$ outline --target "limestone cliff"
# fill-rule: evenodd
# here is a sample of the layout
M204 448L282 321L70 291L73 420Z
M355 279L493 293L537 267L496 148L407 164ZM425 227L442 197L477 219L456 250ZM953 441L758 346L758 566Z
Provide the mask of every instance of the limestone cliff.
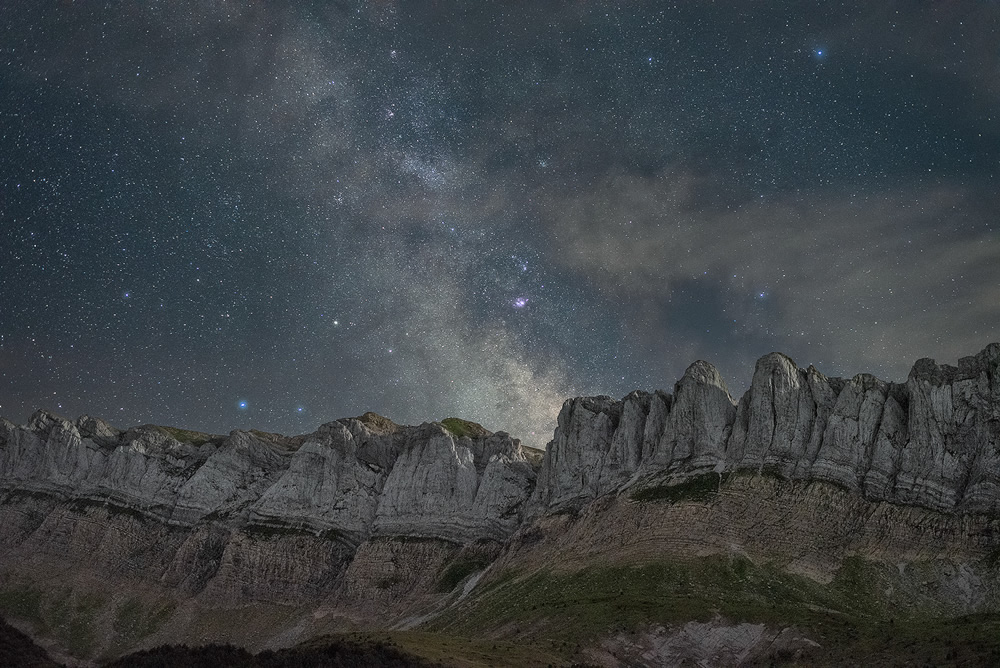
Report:
M848 559L870 559L884 615L909 607L921 614L991 613L1000 607L1000 343L952 367L920 359L904 384L889 383L865 374L849 379L831 378L775 352L758 360L749 390L736 402L715 367L701 360L692 364L671 391L633 392L619 401L605 396L568 399L542 461L507 434L455 419L404 427L372 413L327 423L311 434L289 437L252 430L215 435L149 425L122 430L92 416L68 420L41 410L21 427L0 418L0 609L56 650L77 657L109 656L166 642L230 642L254 649L283 646L336 630L453 627L470 635L491 624L499 637L529 636L577 602L575 584L562 585L557 603L542 596L552 571L588 573L584 589L608 585L596 600L614 602L612 617L629 608L616 572L604 584L592 582L599 570L659 563L687 583L731 566L733 555L781 572L763 577L750 598L771 597L772 575L812 596L785 617L837 603L853 615L856 590L826 598ZM703 590L678 594L665 609L680 611ZM688 562L715 558L704 573ZM746 580L737 572L720 592ZM510 625L511 610L531 624ZM660 623L692 621L661 615ZM721 609L712 601L698 616ZM786 579L806 574L814 584ZM666 581L657 576L638 591ZM578 620L555 626L578 629Z
M578 506L600 496L630 486L658 484L703 473L748 470L764 471L794 480L820 480L836 483L871 499L923 506L934 510L989 513L1000 510L1000 344L992 344L977 355L960 359L958 366L939 365L929 358L917 361L904 384L889 383L863 373L851 379L828 378L811 366L804 370L783 354L772 353L758 360L749 391L736 403L715 368L700 360L690 366L671 394L635 392L619 401L606 397L574 398L565 402L533 496L535 514L569 505Z
M0 489L48 494L57 499L109 503L175 526L189 527L209 519L231 527L258 525L298 529L315 534L331 531L353 546L376 534L436 537L462 543L483 539L502 540L518 526L523 506L533 487L535 473L519 443L504 432L456 437L438 422L403 428L374 414L327 423L312 434L291 438L255 431L233 431L227 438L152 426L119 431L102 421L86 416L70 421L41 410L22 428L4 420L0 425Z

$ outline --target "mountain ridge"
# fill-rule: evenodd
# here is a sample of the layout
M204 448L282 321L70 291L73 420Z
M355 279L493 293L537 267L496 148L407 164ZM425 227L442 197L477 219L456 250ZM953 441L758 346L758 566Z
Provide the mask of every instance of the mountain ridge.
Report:
M87 661L169 642L227 642L256 650L285 646L324 634L367 629L419 629L487 632L497 639L544 642L539 630L562 616L615 647L662 642L680 620L665 608L651 615L668 629L621 638L611 616L594 627L575 599L547 605L531 588L604 571L629 579L656 567L686 574L664 600L691 601L684 584L738 566L726 579L756 573L749 601L766 594L773 578L808 594L811 606L845 606L839 613L864 624L902 609L915 616L1000 613L1000 343L950 366L919 359L905 383L889 383L863 373L849 379L829 378L776 352L759 359L749 389L736 401L716 369L704 360L692 363L670 391L635 391L620 400L599 396L567 399L542 461L515 438L457 418L408 427L372 413L326 423L310 434L294 436L235 430L226 436L148 425L121 430L86 414L73 421L39 410L22 427L0 418L0 583L0 610L58 651ZM708 637L754 622L754 643L786 638L797 651L817 644L816 628L795 630L793 618L805 609L792 602L784 618L719 603L695 608L699 625L676 628ZM571 652L573 659L618 666L591 645ZM871 581L860 594L843 582L860 567ZM605 601L624 596L611 581L591 581ZM518 595L497 609L492 601L506 590ZM766 645L744 647L746 657L768 651ZM493 610L478 627L466 624L485 610ZM870 597L874 607L856 607L857 596ZM581 642L581 637L561 631L562 642ZM708 609L726 619L710 622Z
M532 500L546 507L587 501L658 476L683 476L743 469L768 470L790 479L817 479L844 485L873 499L912 503L936 509L996 513L1000 506L1000 398L1000 344L993 343L978 354L960 359L958 366L940 365L928 358L916 361L905 383L890 383L862 373L848 379L826 377L813 367L801 369L779 352L758 359L750 387L738 402L733 399L717 370L704 360L693 363L674 387L674 393L635 391L619 401L604 396L569 399L565 404Z

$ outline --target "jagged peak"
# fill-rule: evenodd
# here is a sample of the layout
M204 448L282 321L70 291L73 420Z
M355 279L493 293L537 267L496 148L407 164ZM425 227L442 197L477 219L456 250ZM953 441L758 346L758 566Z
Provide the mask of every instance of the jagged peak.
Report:
M884 391L888 388L889 382L879 378L873 374L867 373L858 373L849 380L852 385L866 389L880 389Z
M937 385L950 383L962 378L973 378L984 372L995 374L1000 366L1000 343L995 342L987 345L978 354L959 358L957 366L946 364L938 364L934 358L921 358L915 362L907 379L924 381Z
M941 384L953 382L958 373L958 367L945 364L938 364L934 358L921 358L915 362L909 373L908 378L912 380L922 380L930 382L934 384Z
M782 371L786 373L797 373L799 368L794 360L786 354L779 352L771 352L759 358L755 365L755 376L758 372L763 373L772 373L776 371Z
M591 412L596 413L600 413L613 414L620 411L622 401L613 398L607 395L596 395L594 396L578 397L567 400L564 404L564 411L568 404L582 407Z
M689 365L675 387L678 390L686 384L693 383L715 387L721 390L729 397L731 402L735 403L726 383L717 368L712 364L704 360L697 360Z
M68 426L72 424L68 419L47 409L40 408L31 415L26 426L33 431L40 432L47 431L57 424Z
M722 462L731 467L772 468L787 477L832 481L876 499L948 510L1000 513L1000 431L995 427L1000 413L1000 344L989 344L980 354L960 359L959 366L939 365L929 357L916 362L907 383L893 383L864 372L847 379L825 376L812 366L801 370L790 357L777 351L758 358L751 386L733 411L710 392L702 394L695 389L721 381L714 367L703 361L694 362L675 386L676 401L618 422L600 419L592 408L604 399L579 398L565 402L551 447L552 458L537 498L555 503L587 499L616 490L629 476L658 475L708 470ZM937 392L933 387L955 385L949 391ZM576 409L581 406L591 408L590 414Z

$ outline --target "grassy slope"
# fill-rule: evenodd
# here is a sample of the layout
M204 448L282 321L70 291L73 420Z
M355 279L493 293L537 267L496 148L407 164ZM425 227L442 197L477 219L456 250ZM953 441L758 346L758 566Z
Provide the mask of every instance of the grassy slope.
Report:
M442 419L440 424L454 436L457 438L465 437L476 438L484 437L492 434L480 424L454 417Z
M531 573L508 572L489 583L476 596L426 625L426 630L443 634L474 635L491 632L518 636L519 641L545 648L567 660L582 658L578 651L604 635L640 631L654 623L666 626L721 617L731 622L761 622L775 628L794 626L823 647L812 657L822 665L835 665L877 657L884 665L945 665L972 661L966 665L1000 665L1000 615L985 615L948 620L902 610L881 594L889 572L864 560L850 559L828 586L765 564L759 566L742 557L715 556L685 561L664 561L637 566L595 567L569 574L544 570Z
M188 430L175 427L164 426L155 427L168 436L179 442L199 446L211 441L221 439L222 437L192 430Z
M0 613L26 621L41 635L56 639L69 654L80 657L91 657L104 640L109 640L113 650L124 650L157 631L175 610L175 602L165 598L148 601L135 596L116 603L106 594L85 590L75 590L68 586L49 589L30 583L15 585L9 583L0 589ZM110 638L103 638L105 631L98 619L111 615Z

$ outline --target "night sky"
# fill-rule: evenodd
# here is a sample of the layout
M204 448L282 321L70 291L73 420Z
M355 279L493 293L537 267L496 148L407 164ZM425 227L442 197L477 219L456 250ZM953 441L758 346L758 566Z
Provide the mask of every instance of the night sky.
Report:
M952 363L1000 338L1000 2L834 2L313 2L5 0L0 6L0 414L21 423L37 408L103 417L120 427L151 422L225 434L236 427L305 434L324 422L373 410L403 424L460 416L544 446L565 397L671 387L693 360L705 359L717 365L736 396L746 390L756 358L777 349L832 376L866 372L900 382L920 356Z

